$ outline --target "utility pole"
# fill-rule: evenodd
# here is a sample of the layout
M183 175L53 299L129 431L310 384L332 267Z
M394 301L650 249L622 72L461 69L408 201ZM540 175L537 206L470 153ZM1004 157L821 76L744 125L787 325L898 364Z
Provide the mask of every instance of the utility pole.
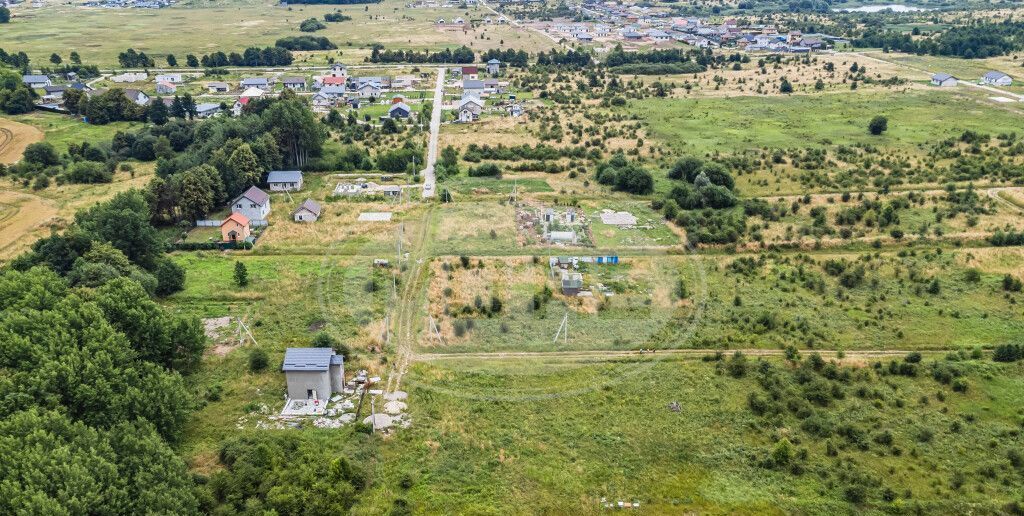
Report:
M433 336L437 338L438 341L442 344L444 343L443 339L441 335L433 317L428 314L430 325L431 332Z
M402 256L402 243L404 232L404 223L400 223L398 228L397 235L396 249L397 251L397 263L400 268Z
M555 336L554 335L553 343L558 341L560 335L563 339L563 343L567 344L568 332L568 312L566 312L563 317L562 321Z

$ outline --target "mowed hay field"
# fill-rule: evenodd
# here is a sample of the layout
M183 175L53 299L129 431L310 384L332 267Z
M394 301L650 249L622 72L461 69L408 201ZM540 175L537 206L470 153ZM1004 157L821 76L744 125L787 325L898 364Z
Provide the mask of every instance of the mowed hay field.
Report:
M14 163L20 160L25 149L29 144L41 141L44 137L44 133L36 127L4 118L0 118L0 164L9 164Z
M134 176L126 172L117 172L112 183L104 184L76 184L52 185L45 190L33 191L13 184L8 180L0 181L0 209L0 223L0 261L8 260L27 250L36 240L48 236L51 230L62 230L72 221L76 212L108 199L120 192L134 188L143 188L152 177L155 163L134 164L136 170Z
M639 502L643 514L877 514L915 507L930 514L995 513L1006 502L1019 499L1019 475L1006 458L1017 439L1004 436L1019 425L1019 399L1024 393L1022 368L971 360L954 364L965 392L958 392L931 376L932 360L926 358L917 377L878 374L861 364L809 373L808 387L794 382L797 367L778 360L765 363L787 388L778 404L802 407L800 417L786 410L759 416L750 409L749 396L767 397L758 381L766 368L750 357L742 377L734 378L725 362L684 361L648 355L646 359L594 362L551 359L483 360L446 360L415 364L402 383L409 393L412 428L399 432L383 444L370 491L357 508L357 514L384 514L396 496L404 499L416 514L605 514L600 501ZM810 405L802 396L833 386L833 397ZM991 474L975 474L979 464L991 465ZM847 380L824 380L836 370Z
M325 13L339 10L354 19L344 22L327 24L327 29L316 32L315 36L325 36L338 45L346 62L353 64L368 56L371 43L414 49L437 49L465 44L476 50L501 47L523 49L532 53L555 45L550 39L529 31L491 25L474 30L450 31L437 29L433 23L439 18L450 19L456 17L481 20L492 13L482 8L458 9L407 9L403 0L388 0L375 4L341 6L321 5L295 5L282 8L277 2L263 1L230 0L214 2L187 2L168 9L107 9L85 8L69 5L48 5L46 9L14 8L15 18L0 33L0 48L25 51L35 63L44 63L53 51L64 55L73 50L81 54L85 62L103 67L117 67L117 54L130 46L158 59L158 66L164 66L163 57L173 52L183 64L185 54L199 55L216 51L242 51L245 47L273 45L280 37L304 34L297 29L301 21L312 17L321 19ZM322 55L311 59L311 63L326 63Z
M72 219L77 210L89 207L127 189L143 187L153 174L155 163L134 163L135 174L120 171L115 174L113 182L108 184L53 184L44 190L30 191L26 185L16 184L8 179L0 181L0 261L11 259L30 247L35 240L47 236L52 229L62 230ZM39 140L53 144L58 153L66 152L69 144L86 141L94 143L109 140L116 131L131 128L133 124L121 122L102 126L88 125L74 118L50 113L37 112L0 119L0 163L13 163L20 160L26 146Z

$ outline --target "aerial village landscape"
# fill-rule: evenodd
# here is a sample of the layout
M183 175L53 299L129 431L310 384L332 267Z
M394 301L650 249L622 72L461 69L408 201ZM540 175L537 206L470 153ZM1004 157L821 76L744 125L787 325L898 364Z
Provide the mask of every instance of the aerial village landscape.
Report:
M786 0L582 1L551 0L0 0L0 485L2 514L869 514L1024 514L1024 20L1024 8L1010 0Z

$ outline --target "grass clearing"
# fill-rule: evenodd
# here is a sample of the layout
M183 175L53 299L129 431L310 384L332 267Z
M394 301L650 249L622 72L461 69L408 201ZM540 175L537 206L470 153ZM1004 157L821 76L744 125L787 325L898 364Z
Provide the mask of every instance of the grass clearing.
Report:
M469 360L415 365L408 378L414 426L386 441L377 465L375 486L357 509L358 515L383 513L396 495L406 499L416 512L479 513L517 512L528 506L531 512L601 514L601 500L639 502L643 511L654 513L721 513L738 514L841 513L851 509L843 490L863 477L877 480L855 511L865 514L883 513L889 505L881 499L886 487L896 494L895 506L917 505L925 512L963 512L968 506L994 509L1019 495L1004 456L1015 443L997 436L1016 426L1021 412L1015 401L1024 393L1021 367L969 362L959 364L969 389L959 394L925 374L917 378L886 376L872 383L870 374L839 387L847 396L832 403L829 418L866 434L863 450L836 434L829 439L806 438L798 419L787 415L775 422L755 415L748 407L748 394L760 391L753 362L744 378L732 379L711 362L656 360L577 363L543 360L512 362ZM807 453L803 475L760 465L785 436L799 454ZM995 479L969 473L961 487L951 488L951 478L980 464L994 464ZM893 435L891 447L870 440L885 429ZM923 428L934 432L928 442L918 440ZM778 371L788 375L786 364L772 362ZM402 478L411 478L411 487L398 487ZM826 442L837 450L837 457L829 457ZM673 402L680 404L679 413L667 408ZM866 387L867 396L855 394Z

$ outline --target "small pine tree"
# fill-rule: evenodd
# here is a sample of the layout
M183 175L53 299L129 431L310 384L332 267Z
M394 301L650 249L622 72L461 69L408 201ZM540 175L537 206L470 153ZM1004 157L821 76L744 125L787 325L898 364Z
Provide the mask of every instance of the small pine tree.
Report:
M235 265L234 274L234 280L237 286L241 287L245 287L249 284L249 280L246 266L242 262L238 261Z

